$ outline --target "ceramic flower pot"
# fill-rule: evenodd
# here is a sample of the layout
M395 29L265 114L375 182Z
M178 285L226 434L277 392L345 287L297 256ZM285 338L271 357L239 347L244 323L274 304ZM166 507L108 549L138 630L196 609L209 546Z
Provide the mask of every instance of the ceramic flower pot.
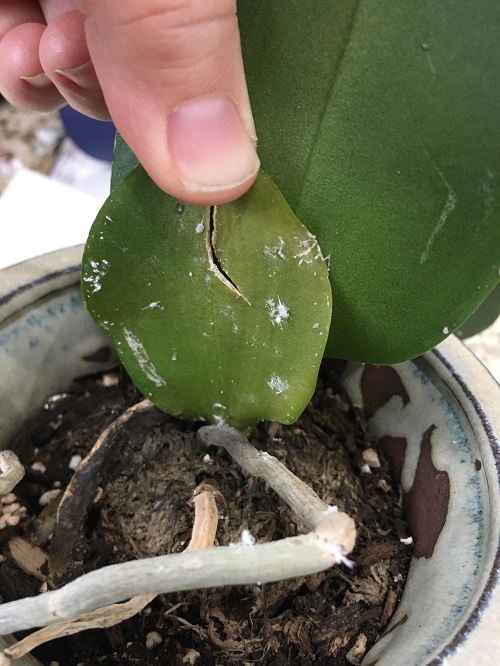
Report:
M413 557L404 596L383 637L363 659L363 666L443 664L454 666L495 663L495 654L500 654L499 632L500 622L499 547L500 525L500 387L461 342L452 337L438 348L413 361L386 368L348 364L342 377L352 400L364 410L370 428L391 461L394 475L401 480L413 541ZM80 247L53 253L0 271L0 447L5 448L23 420L37 411L51 394L65 391L73 378L108 368L114 357L108 340L89 318L80 296L79 275ZM39 664L30 657L16 662L23 666Z

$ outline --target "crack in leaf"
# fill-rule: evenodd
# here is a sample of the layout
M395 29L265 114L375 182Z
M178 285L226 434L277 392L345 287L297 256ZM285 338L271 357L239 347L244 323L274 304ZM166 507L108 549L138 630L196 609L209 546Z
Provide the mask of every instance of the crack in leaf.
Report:
M205 225L205 242L207 251L209 266L209 270L214 273L217 278L230 290L250 305L251 304L223 268L216 251L216 239L217 233L216 229L217 211L217 206L212 206L207 209L208 217L208 224Z

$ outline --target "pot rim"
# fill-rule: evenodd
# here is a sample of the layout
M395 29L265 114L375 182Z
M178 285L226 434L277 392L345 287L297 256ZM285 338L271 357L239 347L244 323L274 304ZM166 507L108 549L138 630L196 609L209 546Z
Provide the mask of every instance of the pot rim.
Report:
M79 283L80 279L81 261L84 245L77 245L43 255L21 262L0 270L0 325L26 305L35 303L47 295L64 289L71 285ZM57 288L53 285L57 279Z
M464 410L475 432L479 426L483 430L494 459L497 483L497 493L500 493L500 386L479 359L456 336L450 336L437 347L423 354L421 359L441 377L447 375L449 379L447 386ZM453 666L468 666L473 658L477 658L480 647L489 651L497 630L497 621L500 614L500 538L491 567L479 599L462 624L451 639L429 663L429 666L436 666L451 658ZM468 641L473 638L473 644Z

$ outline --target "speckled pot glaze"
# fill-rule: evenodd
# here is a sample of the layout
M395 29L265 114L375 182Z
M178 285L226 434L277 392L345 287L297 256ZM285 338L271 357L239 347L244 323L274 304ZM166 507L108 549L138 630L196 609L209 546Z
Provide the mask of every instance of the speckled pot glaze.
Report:
M414 543L414 554L404 596L383 637L364 658L362 666L411 666L419 664L447 664L451 666L484 666L497 664L500 651L500 443L500 387L464 345L452 337L438 348L413 361L386 368L347 363L343 373L344 384L353 402L364 410L371 430L390 458L394 474L401 480ZM80 295L79 268L82 247L55 253L0 271L0 448L4 448L23 420L41 407L49 395L65 390L73 378L109 367L114 357L108 340L87 315ZM26 658L15 663L22 666L39 664L35 659Z

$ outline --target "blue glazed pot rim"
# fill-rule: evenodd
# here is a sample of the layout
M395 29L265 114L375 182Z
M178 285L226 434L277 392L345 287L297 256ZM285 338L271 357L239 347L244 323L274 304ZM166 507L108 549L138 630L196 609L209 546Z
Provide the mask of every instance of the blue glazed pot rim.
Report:
M483 619L493 600L493 592L499 588L500 580L500 541L486 582L481 595L471 613L452 639L429 664L429 666L438 666L455 654L466 641ZM482 404L468 384L449 361L444 348L451 345L445 343L439 347L430 351L426 356L432 355L450 374L458 385L477 416L488 439L494 457L497 474L497 492L500 492L500 440L490 420L483 409ZM482 365L481 369L490 376L492 384L496 384L496 382ZM500 387L496 385L496 392L500 395ZM464 348L463 342L455 341ZM472 352L464 349L468 354Z

